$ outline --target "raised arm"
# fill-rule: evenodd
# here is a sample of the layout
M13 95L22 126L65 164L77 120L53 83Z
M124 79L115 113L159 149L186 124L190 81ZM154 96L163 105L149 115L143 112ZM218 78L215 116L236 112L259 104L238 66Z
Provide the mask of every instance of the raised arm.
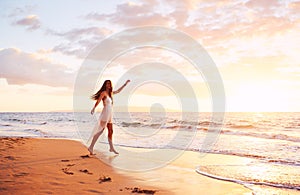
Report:
M114 91L113 90L113 94L116 94L122 91L122 90L130 81L131 80L127 80L125 83L125 84L122 85L118 90Z
M97 100L94 106L91 111L91 113L93 116L95 109L104 97L105 96L105 92L103 91L100 95L100 96Z

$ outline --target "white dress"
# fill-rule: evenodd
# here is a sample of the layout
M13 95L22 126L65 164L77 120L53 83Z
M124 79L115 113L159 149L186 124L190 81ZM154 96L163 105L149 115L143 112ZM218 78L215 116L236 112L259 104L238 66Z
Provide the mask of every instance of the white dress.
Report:
M109 96L105 96L107 97L103 100L103 108L101 114L100 114L98 122L99 122L98 130L97 132L101 131L102 130L106 127L107 123L112 123L112 112L113 114L112 100Z

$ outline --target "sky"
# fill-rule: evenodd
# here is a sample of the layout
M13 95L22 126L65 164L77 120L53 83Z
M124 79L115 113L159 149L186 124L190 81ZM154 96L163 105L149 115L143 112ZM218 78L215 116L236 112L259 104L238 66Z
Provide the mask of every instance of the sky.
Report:
M97 46L116 34L131 28L150 26L158 26L170 28L186 34L198 43L206 50L216 66L225 89L225 107L227 112L300 112L300 35L300 0L292 0L149 0L132 1L118 0L106 1L84 0L49 1L1 0L0 5L2 9L0 16L0 112L70 111L74 109L73 99L76 82L81 69L89 55ZM81 97L87 102L84 109L91 109L94 102L88 98L97 90L104 80L111 79L116 89L121 86L125 75L139 65L152 62L165 64L182 74L186 82L173 78L172 74L158 68L129 74L133 90L122 92L130 95L115 94L114 101L118 107L127 107L132 111L147 111L151 110L182 111L182 102L189 98L196 100L199 111L214 111L211 91L203 74L188 60L178 53L164 48L144 47L125 52L112 59L97 78L96 84L84 85L89 93ZM161 74L169 84L152 80L142 83L136 82L150 75ZM193 88L194 96L185 97L182 93L187 87L184 82ZM117 104L118 100L124 104Z

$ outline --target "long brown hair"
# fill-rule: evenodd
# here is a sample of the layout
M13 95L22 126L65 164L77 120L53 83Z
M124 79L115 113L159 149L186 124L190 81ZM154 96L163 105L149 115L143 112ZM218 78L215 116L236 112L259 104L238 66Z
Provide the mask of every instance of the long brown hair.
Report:
M101 93L104 91L106 91L106 86L107 82L109 82L111 86L111 87L108 93L109 97L113 100L112 95L113 87L112 89L112 84L110 80L105 80L102 86L98 92L91 96L91 99L95 100L99 100L97 99L99 98Z

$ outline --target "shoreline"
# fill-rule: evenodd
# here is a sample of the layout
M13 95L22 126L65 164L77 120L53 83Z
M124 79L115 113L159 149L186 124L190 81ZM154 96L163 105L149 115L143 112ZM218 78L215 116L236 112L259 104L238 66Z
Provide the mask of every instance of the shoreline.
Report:
M196 173L194 163L197 164L196 155L192 152L187 152L173 162L164 167L155 170L143 172L128 172L116 169L103 162L94 156L89 156L86 148L80 141L58 138L31 138L9 137L0 137L0 153L3 158L1 159L0 166L4 171L0 173L0 192L7 194L23 193L27 194L38 193L79 193L83 194L98 193L110 194L115 193L130 194L134 193L155 194L180 194L184 193L193 194L229 194L233 193L238 194L252 194L251 190L239 184L222 181L206 177ZM186 165L186 160L191 162Z

